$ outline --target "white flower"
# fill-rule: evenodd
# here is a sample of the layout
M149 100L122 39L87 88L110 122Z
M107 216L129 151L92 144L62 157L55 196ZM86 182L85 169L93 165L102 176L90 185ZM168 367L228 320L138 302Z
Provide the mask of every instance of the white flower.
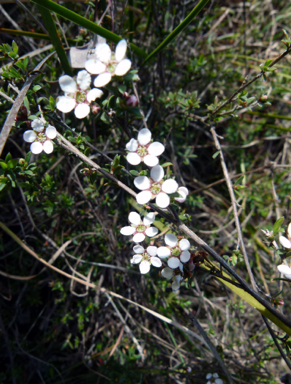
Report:
M173 199L177 201L177 202L181 203L185 202L186 199L189 193L188 189L185 187L179 187L177 191L180 195L182 197L177 197Z
M138 243L142 242L145 238L145 236L151 237L155 236L158 232L158 229L150 226L155 220L155 214L153 213L148 213L144 218L142 222L140 215L139 214L135 212L131 212L128 217L129 221L131 224L131 226L124 227L120 230L121 234L126 235L126 236L133 235L133 241L137 243Z
M172 194L176 192L178 188L177 182L173 179L168 179L163 182L164 173L164 169L159 165L155 165L151 170L150 175L151 177L149 178L145 176L140 176L134 179L134 183L137 188L142 191L136 197L137 203L142 205L148 203L151 199L155 199L156 204L161 208L165 208L169 206L170 202L170 198L167 194Z
M286 278L291 280L291 269L288 265L284 264L280 264L282 265L278 265L277 268L278 269L280 273L282 273L285 278L286 276Z
M175 291L179 289L180 287L180 283L183 278L183 264L181 263L179 263L179 267L174 270L172 268L166 267L161 271L161 275L168 280L173 279L172 284L172 290Z
M176 236L172 234L167 234L165 237L165 242L168 246L163 246L158 248L158 256L161 258L168 258L168 267L174 269L179 268L180 262L185 263L189 261L191 256L189 251L188 251L190 247L190 243L187 239L183 239L178 242L178 240Z
M133 264L139 264L139 268L141 273L144 274L148 273L150 269L151 264L152 265L156 267L161 267L162 263L160 259L156 257L157 253L157 247L153 246L151 246L147 247L146 252L145 250L142 246L138 245L137 245L133 247L133 252L134 250L135 254L131 260L132 265Z
M102 97L103 93L101 90L96 88L90 89L91 79L91 75L85 70L83 70L78 72L76 80L68 75L61 76L59 79L59 85L66 95L58 97L57 101L56 106L61 112L68 113L74 109L75 116L80 119L84 118L89 114L90 110L90 106L91 102L98 98Z
M52 153L53 149L53 145L51 139L55 138L57 134L56 128L50 125L43 119L36 119L32 121L31 126L32 130L28 130L24 132L23 137L25 142L31 143L30 149L33 154L38 154L43 151L48 154Z
M280 243L283 247L287 249L291 249L291 241L285 237L284 236L280 236L279 239Z
M115 54L111 51L109 45L105 43L100 43L96 45L95 52L95 59L90 59L85 62L85 68L89 73L98 75L94 81L94 85L97 87L102 87L109 83L114 75L119 76L123 76L128 72L131 67L131 62L129 59L125 59L126 49L127 51L127 45L126 40L122 39L117 45L115 50Z
M151 133L149 129L143 127L138 134L137 140L132 139L126 144L126 148L129 152L127 155L127 161L133 165L137 165L143 162L149 167L153 167L157 165L159 161L158 162L158 157L164 152L165 148L163 144L156 142L150 143L151 139Z
M208 375L207 373L206 379L208 380L206 384L223 384L223 382L219 377L217 373L211 374L210 372Z

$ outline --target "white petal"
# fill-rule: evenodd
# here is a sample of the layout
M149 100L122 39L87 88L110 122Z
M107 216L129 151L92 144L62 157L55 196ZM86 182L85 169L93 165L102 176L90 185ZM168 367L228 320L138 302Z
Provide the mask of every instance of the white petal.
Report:
M50 139L54 139L56 137L57 133L56 128L50 125L46 128L45 135Z
M185 187L179 187L177 191L180 195L182 197L177 197L173 199L177 201L180 203L183 203L186 199L189 193L188 189Z
M289 249L291 248L291 242L285 237L284 236L280 236L279 239L279 240L281 244L284 248Z
M121 39L123 40L120 40L116 47L115 52L115 59L118 63L119 62L123 59L124 59L127 49L127 43L125 39Z
M223 381L224 380L222 380L219 378L218 377L215 381L215 384L224 384Z
M62 90L66 93L75 93L77 90L77 85L74 79L71 77L67 75L66 75L59 77L59 84Z
M176 276L174 282L172 284L172 290L175 291L179 289L180 287L180 283L181 277L180 279L178 278L182 276L177 275L179 276Z
M154 227L149 227L151 228L147 228L145 232L148 237L152 237L156 235L158 233L158 229Z
M40 119L36 119L31 122L31 128L35 131L40 132L44 130L44 122Z
M148 153L151 155L155 156L159 156L163 153L165 149L164 145L158 142L154 142L150 144L148 148Z
M161 258L166 258L170 256L171 254L170 250L169 249L169 248L162 246L163 247L159 247L157 251L157 255Z
M138 233L134 235L133 238L133 242L138 243L142 242L143 240L144 242L145 236L143 233Z
M127 226L122 228L121 228L120 232L122 235L129 236L133 234L135 232L135 228L131 226Z
M158 182L162 180L164 176L164 169L159 165L155 165L151 170L150 175L152 179L156 182Z
M43 145L39 142L33 142L30 147L30 149L33 154L37 154L41 153L43 149Z
M147 247L147 252L151 257L155 257L157 254L157 247L155 246L151 246Z
M156 156L146 155L144 158L144 162L148 167L152 167L156 166L159 162L158 158Z
M92 59L85 61L85 69L90 73L96 75L94 74L98 74L98 75L106 71L106 65L99 60Z
M213 378L219 378L218 374L216 373L214 373L213 376Z
M89 73L85 70L81 70L83 71L79 71L77 75L77 79L76 80L78 85L81 90L85 90L89 88L91 83L91 77Z
M129 151L134 152L137 150L138 146L138 141L132 138L126 145L126 149Z
M180 258L181 262L185 263L189 261L190 259L190 252L186 250L184 251L180 254Z
M96 100L96 98L101 98L103 95L103 91L97 88L94 88L92 89L88 92L86 97L88 102L91 103L91 102Z
M90 112L90 108L88 104L82 103L77 105L74 111L76 117L79 119L85 118Z
M191 246L189 241L186 239L182 239L179 243L179 248L183 251L189 250L190 246Z
M143 256L141 255L134 255L130 262L133 264L139 264L143 258Z
M158 268L162 266L162 262L161 262L160 258L156 257L151 257L151 264L154 266Z
M71 111L75 108L76 104L76 103L75 99L65 96L61 96L57 99L56 108L58 109L62 112L67 113Z
M291 223L289 223L287 227L286 234L287 234L287 238L289 238L290 240L291 236Z
M162 192L156 196L156 203L160 208L164 208L168 207L170 203L170 199L168 195Z
M130 212L129 216L128 217L129 222L132 224L137 225L141 224L141 219L140 215L136 212Z
M183 274L183 265L180 261L179 268L180 270ZM195 269L195 266L194 267Z
M131 61L128 59L124 59L119 63L115 69L115 75L118 76L122 76L124 75L130 70L131 66Z
M150 181L148 177L144 176L139 176L134 179L134 185L140 190L145 190L150 188Z
M281 274L282 273L283 275L290 276L291 278L291 268L288 266L284 264L280 264L282 265L278 265L277 268Z
M132 165L136 165L140 164L141 160L141 158L138 154L134 152L129 152L131 153L128 153L126 158L129 164L130 163Z
M151 138L152 135L150 130L146 128L144 128L140 130L138 134L138 138L137 139L140 144L144 146L145 145L146 145L150 142Z
M136 197L136 199L137 203L142 205L148 203L150 200L152 196L152 193L149 191L143 191L139 193Z
M111 50L108 44L104 43L100 43L96 45L95 52L96 58L103 62L103 63L107 64L111 61L111 57L112 55Z
M141 245L136 245L133 247L133 251L138 254L143 254L145 250Z
M173 277L174 273L172 269L168 267L167 267L163 269L161 273L162 276L167 279L171 279Z
M51 141L50 140L46 140L43 144L43 149L45 153L49 154L53 152L53 145Z
M147 226L152 224L155 220L155 213L151 212L149 212L143 219L144 226L145 225Z
M177 237L174 234L170 233L168 234L166 234L165 239L165 243L172 248L176 246L178 241Z
M94 86L98 88L98 87L102 87L106 85L111 81L111 77L112 77L110 73L106 72L97 76L94 81Z
M149 261L145 260L143 260L140 264L139 266L141 274L145 274L149 272L150 270L150 265Z
M35 140L37 135L36 134L33 130L28 130L23 133L23 140L26 142L31 143Z
M208 379L212 378L212 374L210 373L208 373L206 377L206 379Z
M168 194L171 194L176 192L178 188L178 183L173 179L167 179L162 185L162 190Z

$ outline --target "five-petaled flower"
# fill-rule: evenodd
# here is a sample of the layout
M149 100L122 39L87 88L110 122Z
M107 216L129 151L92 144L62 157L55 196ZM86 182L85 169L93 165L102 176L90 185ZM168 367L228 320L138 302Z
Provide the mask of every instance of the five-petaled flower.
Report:
M42 118L38 119L32 120L31 126L32 130L28 130L24 132L23 137L24 141L31 143L30 149L33 154L38 154L43 151L48 154L52 153L53 149L53 145L51 139L55 138L57 134L56 128L50 125Z
M174 269L179 268L180 262L185 263L189 261L191 256L189 251L188 251L190 247L190 243L187 239L183 239L179 241L175 235L170 233L165 236L165 242L168 246L163 246L158 248L158 256L161 258L168 258L168 267Z
M91 75L85 70L83 70L78 72L76 80L68 75L61 76L59 79L59 85L66 95L58 97L57 101L56 106L61 112L68 113L74 109L75 116L80 119L85 118L89 114L90 110L90 104L97 98L102 97L103 93L100 89L96 88L90 89L91 79Z
M137 165L143 162L149 167L153 167L157 165L159 161L158 162L158 157L164 152L165 148L163 144L156 142L150 143L152 134L148 128L144 128L139 131L137 139L138 140L132 139L126 144L126 148L129 152L127 155L127 161L133 165Z
M154 227L151 227L151 225L155 220L155 214L151 212L146 215L143 219L143 222L139 214L135 212L131 212L128 217L129 221L132 225L121 228L120 232L124 235L129 236L129 235L133 235L133 241L137 243L138 243L142 242L145 238L146 236L151 237L155 236L158 232L158 229Z
M208 373L206 377L207 381L208 380L206 384L223 384L223 382L219 377L217 373L211 374L212 373Z
M96 45L95 52L95 58L87 60L85 63L85 68L89 73L98 75L93 82L96 87L102 87L108 84L113 76L123 76L128 72L131 67L131 61L125 58L127 47L127 42L123 39L116 45L115 53L111 52L109 45L105 43L100 43Z
M152 265L156 267L161 267L162 263L159 257L157 257L157 247L155 246L150 246L145 250L142 246L138 245L137 245L133 247L133 252L134 250L135 254L131 260L132 265L133 264L139 264L139 268L141 273L144 274L148 273L150 269L151 264Z
M163 180L164 174L164 169L159 165L155 165L151 170L150 175L151 177L149 178L145 176L140 176L134 179L134 183L137 188L143 192L138 193L136 197L137 202L142 205L148 203L151 199L155 199L156 204L161 208L165 208L169 206L170 202L170 198L167 194L172 194L176 192L178 188L177 182L173 179Z

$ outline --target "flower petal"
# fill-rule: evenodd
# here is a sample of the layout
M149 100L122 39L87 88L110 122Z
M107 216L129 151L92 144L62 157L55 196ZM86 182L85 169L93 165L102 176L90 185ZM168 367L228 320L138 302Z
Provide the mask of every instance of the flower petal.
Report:
M143 233L138 233L134 235L133 238L133 242L138 243L142 242L143 240L144 242L145 236Z
M85 69L90 73L96 75L94 74L98 74L98 75L106 71L106 65L99 60L91 59L90 59L85 62Z
M122 235L129 236L133 234L135 232L135 228L131 226L127 226L122 228L121 228L120 232Z
M186 199L189 193L188 189L185 187L179 187L177 191L180 195L182 197L177 197L173 199L177 201L180 203L183 203Z
M149 212L145 217L144 215L143 221L144 225L146 225L147 226L152 224L155 220L155 213L153 212Z
M186 250L184 251L180 254L180 258L181 262L185 263L189 261L190 259L190 252Z
M76 81L79 86L79 87L81 90L85 90L89 88L91 83L91 77L89 73L85 70L81 70L83 71L79 71L77 75Z
M129 151L134 152L137 150L138 146L138 141L132 138L126 145L126 149Z
M39 142L33 142L30 147L30 149L33 154L37 154L41 153L43 149L43 145Z
M284 248L289 249L291 248L291 242L285 237L284 236L280 236L279 239L279 240L281 244Z
M180 282L182 278L179 274L178 276L175 276L175 279L173 283L172 284L172 290L175 291L179 289L180 287Z
M158 229L154 227L149 227L151 228L147 228L145 232L148 237L152 237L156 235L158 233Z
M156 257L151 257L151 264L154 266L158 268L162 266L162 262L161 262L160 258Z
M159 156L163 153L165 149L164 145L158 142L154 142L150 144L148 148L148 153L151 155L155 156Z
M136 165L140 164L141 160L141 158L138 154L134 152L131 152L127 154L126 158L129 164L130 163L132 165Z
M149 261L145 260L144 260L140 263L139 268L140 268L140 272L141 274L145 274L149 272L150 270L150 265Z
M183 251L189 250L190 246L191 246L189 241L186 239L182 239L179 243L179 248Z
M141 255L134 255L130 261L132 264L139 264L143 258L143 256Z
M162 192L160 193L156 196L156 203L160 208L164 208L168 207L170 203L170 199L168 195Z
M44 122L40 119L36 119L31 122L31 127L34 131L41 132L44 130Z
M129 216L128 217L129 222L132 224L137 225L141 224L141 219L140 215L136 212L130 212Z
M150 181L148 177L144 176L139 176L134 179L134 185L140 190L145 190L150 188Z
M162 190L168 194L171 194L176 192L178 188L178 183L173 179L167 179L162 185Z
M88 104L82 103L77 105L74 111L76 117L79 119L85 118L90 112L90 108Z
M100 43L96 45L95 50L95 55L97 59L98 59L103 63L107 64L111 61L111 57L112 55L111 50L108 44L104 43Z
M152 167L156 166L159 162L158 158L156 156L146 155L144 158L144 162L148 167Z
M136 199L137 203L142 205L148 203L150 200L152 196L152 193L149 191L143 191L139 193L136 197Z
M91 102L96 100L96 98L101 98L103 95L103 91L97 88L94 88L92 89L88 92L86 97L88 102L91 103Z
M141 146L142 145L146 145L150 142L151 138L152 135L150 130L146 128L144 128L139 131L137 139Z
M94 81L94 86L98 88L99 87L103 87L108 84L111 80L111 74L107 72L106 72L97 76Z
M291 279L291 268L288 266L284 264L280 264L282 265L278 265L277 268L279 271L281 273L287 277L289 279Z
M125 39L121 39L123 40L120 40L116 47L115 52L115 59L118 63L122 60L124 59L127 49L127 43Z
M159 247L157 251L157 255L161 258L166 258L170 256L171 254L170 249L164 246L160 247Z
M33 130L28 130L23 133L23 140L26 142L30 143L34 142L34 139L35 141L37 135L36 134Z
M54 139L56 137L57 133L57 132L56 128L50 125L46 128L45 135L50 139Z
M136 245L133 247L133 251L138 254L142 254L146 251L145 250L141 245Z
M67 75L66 75L59 77L59 85L63 92L68 93L75 93L77 90L77 85L75 80L71 77Z
M147 247L147 252L151 257L155 257L157 254L157 247L155 246L151 246Z
M158 182L162 180L164 176L164 169L159 165L155 165L151 170L150 175L152 179L156 182Z
M172 247L171 248L176 246L178 241L177 237L174 234L170 233L168 234L166 234L165 238L165 242L168 246Z
M53 152L53 145L51 141L50 140L46 140L43 144L43 149L45 153L49 154Z
M61 96L57 99L56 108L58 109L62 112L67 113L71 111L75 108L76 104L76 102L73 98L65 96Z
M118 76L122 76L124 75L130 70L131 66L131 61L128 59L124 59L119 63L115 69L115 75Z
M162 276L167 279L171 279L173 277L174 273L172 269L168 267L167 267L163 269L161 273Z

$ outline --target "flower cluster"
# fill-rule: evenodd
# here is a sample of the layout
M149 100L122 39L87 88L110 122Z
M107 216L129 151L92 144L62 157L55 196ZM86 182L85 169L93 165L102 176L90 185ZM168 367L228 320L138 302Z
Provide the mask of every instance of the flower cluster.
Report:
M53 145L51 140L55 138L57 134L56 128L48 124L43 118L39 118L32 121L31 126L32 130L28 130L24 132L23 137L25 142L31 143L30 149L33 154L38 154L43 151L48 154L52 153L53 149Z
M208 375L207 373L206 379L208 380L206 384L223 384L223 380L220 379L218 374L216 373L213 374L209 373Z

